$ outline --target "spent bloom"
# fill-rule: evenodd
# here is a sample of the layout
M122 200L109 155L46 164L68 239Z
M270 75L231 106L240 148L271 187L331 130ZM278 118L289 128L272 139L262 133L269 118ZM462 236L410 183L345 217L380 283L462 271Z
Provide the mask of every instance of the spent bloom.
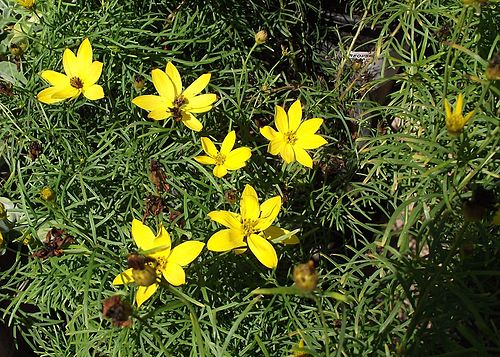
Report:
M289 232L283 229L271 225L276 218L281 207L281 196L276 196L267 200L260 205L257 194L252 186L246 185L241 197L240 204L240 214L227 211L213 211L208 214L209 218L228 228L221 230L211 236L207 243L207 248L212 251L221 252L233 250L237 253L244 253L248 247L260 262L267 267L272 269L276 268L278 261L276 252L269 240L288 234ZM281 242L287 244L296 244L299 242L296 236L292 235Z
M203 74L184 90L183 89L181 78L177 69L171 62L167 62L166 71L158 69L152 70L152 81L159 95L144 95L133 98L132 103L150 112L147 117L156 120L163 120L172 117L177 121L182 121L189 128L195 131L200 131L203 127L202 123L196 118L194 114L206 112L210 110L217 97L214 93L199 94L208 84L211 76L210 73Z
M464 118L462 113L463 107L463 96L461 92L457 98L455 105L454 111L452 113L452 109L447 99L445 99L444 103L446 118L446 125L449 135L456 136L460 134L468 120L474 115L474 111L469 112Z
M323 119L317 118L310 119L302 122L302 108L299 99L292 104L287 113L285 112L284 108L280 106L276 106L275 113L275 124L278 131L269 126L261 127L260 132L264 137L270 141L268 148L268 152L274 155L280 154L286 163L290 163L296 160L303 165L312 169L313 162L306 150L319 148L319 147L328 143L322 136L315 134L323 123Z
M136 297L136 302L139 307L153 295L158 288L162 277L170 284L176 286L185 284L185 273L182 267L187 265L197 258L201 252L205 244L197 241L187 241L178 245L172 249L170 236L163 226L160 226L159 232L156 236L150 228L144 225L141 221L134 219L132 223L132 237L137 246L145 257L145 262L141 269L135 266L128 269L116 276L112 283L114 285L128 284L135 282L138 286Z
M247 147L241 147L233 150L236 138L235 130L228 133L228 134L222 142L220 152L217 149L212 141L206 137L201 137L201 143L203 151L209 156L198 156L194 158L197 161L202 164L215 165L213 172L214 176L221 178L230 170L237 170L245 166L247 161L251 155L251 149Z
M93 100L97 100L104 97L103 88L96 83L101 75L103 66L102 62L97 61L93 61L93 54L91 45L89 39L85 38L79 47L76 56L68 47L63 54L63 65L65 74L60 73L50 70L43 71L41 75L43 79L50 83L52 86L43 90L37 95L37 99L42 102L48 104L53 104L66 99L76 99L81 93L88 99Z

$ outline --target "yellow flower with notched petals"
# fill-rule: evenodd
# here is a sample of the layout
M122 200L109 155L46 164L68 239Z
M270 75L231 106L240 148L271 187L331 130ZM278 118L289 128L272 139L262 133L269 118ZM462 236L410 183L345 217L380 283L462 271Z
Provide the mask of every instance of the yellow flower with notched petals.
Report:
M145 253L143 254L153 262L147 267L152 267L155 271L157 278L151 285L138 287L136 295L136 302L138 307L151 297L158 288L162 277L170 284L176 286L185 284L185 273L182 267L190 263L198 257L205 244L197 241L189 241L182 243L171 250L171 237L162 225L156 237L149 227L145 226L141 221L134 219L132 223L132 236L139 249ZM134 283L133 269L130 268L117 275L111 284L115 285Z
M26 8L30 9L34 7L36 1L34 0L16 0L17 3L22 6Z
M266 126L260 129L260 133L270 141L268 148L268 152L274 155L280 154L286 163L290 163L296 160L303 165L312 169L313 162L306 150L319 148L319 147L328 143L322 136L315 134L323 123L323 119L317 118L310 119L302 122L302 108L299 99L292 104L287 113L285 112L284 108L280 106L276 106L275 115L275 123L278 131L275 131L271 126Z
M289 233L288 231L271 225L276 218L281 207L281 196L276 196L267 200L261 205L259 205L258 195L252 186L246 185L240 201L240 214L227 211L213 211L208 214L209 218L219 223L228 228L217 232L211 236L207 244L207 248L212 251L221 252L233 250L237 253L243 253L248 247L260 262L267 267L272 269L276 268L278 261L276 252L269 240ZM292 235L281 242L287 244L295 244L299 243L298 238L294 235Z
M88 99L93 100L97 100L104 97L103 88L96 83L102 72L103 63L96 61L92 61L93 57L92 47L87 37L80 45L76 56L68 47L63 54L63 64L65 75L51 70L44 70L41 75L43 79L49 82L52 86L43 90L37 95L37 99L42 102L48 104L53 104L69 98L76 99L81 93Z
M251 149L247 147L241 147L234 150L233 149L235 143L236 137L235 131L230 131L222 143L220 153L216 148L213 142L208 137L202 137L201 140L202 148L208 156L198 156L193 159L203 164L211 165L215 165L213 171L213 175L220 178L227 174L228 170L237 170L245 166L247 161L251 156Z
M460 93L455 104L455 108L453 113L450 104L445 98L444 104L446 117L446 126L449 134L453 136L458 136L462 132L464 127L467 122L473 115L475 111L469 112L464 118L462 113L463 107L463 97L462 93Z
M163 120L172 117L177 121L182 121L189 128L195 131L200 131L203 127L202 123L196 118L194 114L209 111L218 97L214 94L199 94L208 84L211 76L210 73L204 74L197 79L183 91L181 78L179 72L171 62L167 62L166 71L158 69L152 70L152 81L159 95L143 95L133 99L132 103L150 112L147 117L156 120Z

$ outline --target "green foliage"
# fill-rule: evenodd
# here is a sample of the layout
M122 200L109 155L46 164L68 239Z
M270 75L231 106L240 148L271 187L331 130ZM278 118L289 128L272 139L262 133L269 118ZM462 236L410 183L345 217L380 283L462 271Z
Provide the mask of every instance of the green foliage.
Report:
M33 13L0 0L4 26L22 22L32 15L38 22L22 34L29 44L21 58L7 53L12 33L2 32L1 61L24 80L9 80L0 66L0 168L1 196L9 197L23 215L6 237L8 262L3 263L0 278L0 317L41 356L258 356L288 356L301 339L311 356L404 355L492 355L500 353L498 327L498 230L490 223L498 205L499 86L483 76L487 65L499 51L498 2L482 5L480 13L455 1L397 1L357 0L336 9L327 1L163 1L39 1ZM276 272L265 269L252 255L219 254L206 251L186 269L188 284L178 288L164 286L134 314L132 328L116 328L101 316L102 300L117 293L132 304L136 286L111 286L112 279L126 267L127 254L136 249L130 236L130 222L144 216L145 198L156 191L149 174L151 159L160 162L171 190L161 195L168 209L157 218L147 218L149 227L164 223L175 244L190 239L205 241L221 227L207 219L208 211L238 209L224 198L230 189L240 193L246 184L253 185L262 199L282 194L285 203L279 217L280 227L299 230L300 247L276 245L280 261ZM198 116L205 126L199 135L172 120L152 121L130 101L139 94L155 94L150 75L153 68L164 68L168 60L176 64L186 84L208 71L213 75L208 88L220 98L213 110ZM311 171L296 163L288 165L266 152L268 141L259 134L259 127L272 123L275 105L288 106L300 98L306 119L318 117L326 120L320 131L330 144L314 151L315 167ZM38 103L35 94L47 86L39 74L46 69L62 71L62 53L66 47L75 50L85 36L91 40L95 59L105 63L100 83L106 98L95 102L81 98L51 106ZM231 129L237 132L238 144L252 147L252 157L245 168L217 180L209 168L192 159L201 152L200 136L209 136L219 143ZM293 265L310 259L320 255L318 290L305 295L289 289ZM458 139L446 133L443 99L454 102L459 92L464 93L465 112L476 111ZM59 227L77 240L60 257L34 258L49 227ZM353 26L340 26L332 21L331 10L349 12L356 20ZM373 58L356 66L349 53L373 48ZM382 60L386 77L373 78L369 64ZM255 32L266 28L270 40L253 48ZM39 195L46 185L55 191L55 201L46 203ZM31 142L41 143L43 153L35 160L28 153ZM464 206L481 212L480 220L464 219ZM146 77L146 86L140 92L132 87L135 76ZM181 212L179 217L170 216L168 210ZM9 96L6 81L14 85Z

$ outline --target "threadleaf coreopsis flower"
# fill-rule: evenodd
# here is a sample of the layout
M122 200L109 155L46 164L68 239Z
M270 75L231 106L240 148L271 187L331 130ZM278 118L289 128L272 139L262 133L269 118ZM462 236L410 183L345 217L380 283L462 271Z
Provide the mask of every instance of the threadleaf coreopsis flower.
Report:
M243 253L248 247L260 262L267 267L272 269L276 268L278 261L276 252L269 240L276 238L289 232L283 229L271 225L276 218L281 207L281 197L277 196L270 198L260 205L256 191L252 186L246 185L241 197L240 204L240 214L227 211L213 211L208 214L209 218L228 228L219 231L212 235L207 243L207 248L212 251L219 252L223 252L232 250L238 253ZM296 236L292 235L281 242L287 244L296 244L299 242Z
M63 54L63 65L65 74L60 73L50 70L43 71L41 75L43 79L49 82L52 86L43 90L37 95L37 99L43 103L52 104L59 102L66 99L75 99L82 93L88 100L97 100L104 97L103 88L96 83L102 72L103 63L98 61L93 61L93 54L91 45L89 40L86 37L80 45L76 56L70 49L66 48Z
M132 236L135 243L147 259L142 270L135 267L127 269L115 277L112 284L117 285L135 283L139 285L136 294L136 302L138 307L151 297L158 288L162 277L170 284L176 286L185 284L185 273L182 267L186 266L198 257L202 250L205 244L198 241L187 241L178 245L172 249L170 236L163 226L160 226L159 232L156 236L151 229L135 218L132 223ZM149 275L154 275L154 279L150 279Z
M453 112L450 104L446 98L444 103L446 118L446 125L448 132L451 136L458 136L462 132L464 127L467 122L473 115L474 111L469 112L464 118L462 111L463 111L463 96L460 92L455 103L455 107Z
M203 74L184 90L179 72L171 62L168 62L165 71L158 69L152 70L152 81L159 95L144 95L133 98L132 103L150 112L147 117L156 120L163 120L172 117L177 121L182 121L189 128L195 131L200 131L203 127L202 123L196 118L194 114L206 112L212 108L212 104L217 100L217 96L211 93L203 94L198 94L208 85L211 75L210 73Z
M322 136L315 134L323 123L323 119L317 118L310 119L302 122L302 108L299 99L292 104L287 113L285 112L284 108L280 106L276 106L275 113L275 124L278 131L269 126L261 127L260 132L264 137L270 141L268 148L268 152L274 155L280 154L286 163L290 163L296 160L303 165L312 169L313 162L306 150L319 148L319 147L328 143Z
M28 9L34 8L36 0L16 0L17 3L22 6Z
M237 170L245 166L247 161L251 156L251 149L247 147L241 147L233 150L236 139L235 131L230 131L223 141L219 152L212 141L206 137L201 137L201 143L203 151L209 156L198 156L193 158L200 163L210 165L215 165L213 172L214 176L221 178L230 170Z

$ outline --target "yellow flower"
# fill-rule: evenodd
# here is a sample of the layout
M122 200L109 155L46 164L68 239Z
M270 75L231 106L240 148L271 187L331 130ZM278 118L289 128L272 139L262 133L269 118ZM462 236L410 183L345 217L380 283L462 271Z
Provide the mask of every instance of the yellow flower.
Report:
M22 6L26 8L30 9L34 7L36 1L34 0L16 0L17 3Z
M208 137L202 137L201 140L202 147L204 151L208 156L198 156L193 158L200 163L210 165L215 165L213 171L213 175L220 178L227 174L228 170L237 170L245 166L247 161L251 155L251 149L247 147L241 147L234 150L233 149L235 143L236 137L235 131L230 131L222 143L220 153L216 148L213 142Z
M267 200L261 205L259 205L258 195L252 186L246 185L240 201L240 214L226 211L213 211L208 214L209 218L228 228L217 232L211 236L207 244L207 248L212 251L221 252L233 250L237 253L243 253L248 247L260 262L267 267L272 269L276 268L278 261L277 255L273 246L268 240L281 236L290 232L285 230L271 225L276 218L281 207L281 196L276 196ZM297 236L293 235L281 242L288 244L296 244L299 242Z
M322 124L324 119L315 118L301 122L302 116L302 110L300 101L296 100L290 107L287 114L282 106L276 106L275 115L275 122L278 132L269 126L261 127L260 132L266 139L270 140L268 147L268 152L274 155L280 154L287 164L296 160L303 165L307 167L312 168L313 163L311 158L305 150L310 149L315 149L328 143L325 139L319 135L315 134Z
M152 81L159 95L143 95L133 99L132 103L150 112L147 117L156 120L163 120L172 117L177 121L182 121L189 128L195 131L199 131L204 127L194 114L206 112L210 110L217 97L215 94L198 94L207 86L211 76L210 73L203 74L184 90L179 72L171 62L167 62L166 71L158 69L152 70Z
M182 267L190 263L198 257L205 244L197 241L187 241L171 249L171 239L168 233L162 225L156 237L149 227L145 226L141 221L134 219L132 223L132 236L137 246L144 254L148 258L152 261L148 267L148 272L152 266L157 274L157 280L150 285L146 286L139 286L136 295L136 302L139 307L153 295L158 288L162 276L169 283L175 286L185 284L185 273ZM114 285L128 284L134 282L133 272L134 268L130 268L116 276L112 283Z
M63 54L63 64L65 75L51 70L44 70L41 75L43 79L50 83L52 86L43 90L37 95L37 99L42 102L48 104L56 103L69 98L75 99L82 93L88 100L97 100L104 97L103 89L100 85L95 84L101 75L103 64L98 61L92 61L93 57L92 47L89 40L86 37L80 45L76 56L68 47Z
M449 135L456 136L460 134L468 120L471 118L475 111L469 112L464 118L462 114L463 106L463 96L461 92L458 96L455 106L455 111L454 109L453 113L449 102L445 98L444 104L446 115L446 125Z

